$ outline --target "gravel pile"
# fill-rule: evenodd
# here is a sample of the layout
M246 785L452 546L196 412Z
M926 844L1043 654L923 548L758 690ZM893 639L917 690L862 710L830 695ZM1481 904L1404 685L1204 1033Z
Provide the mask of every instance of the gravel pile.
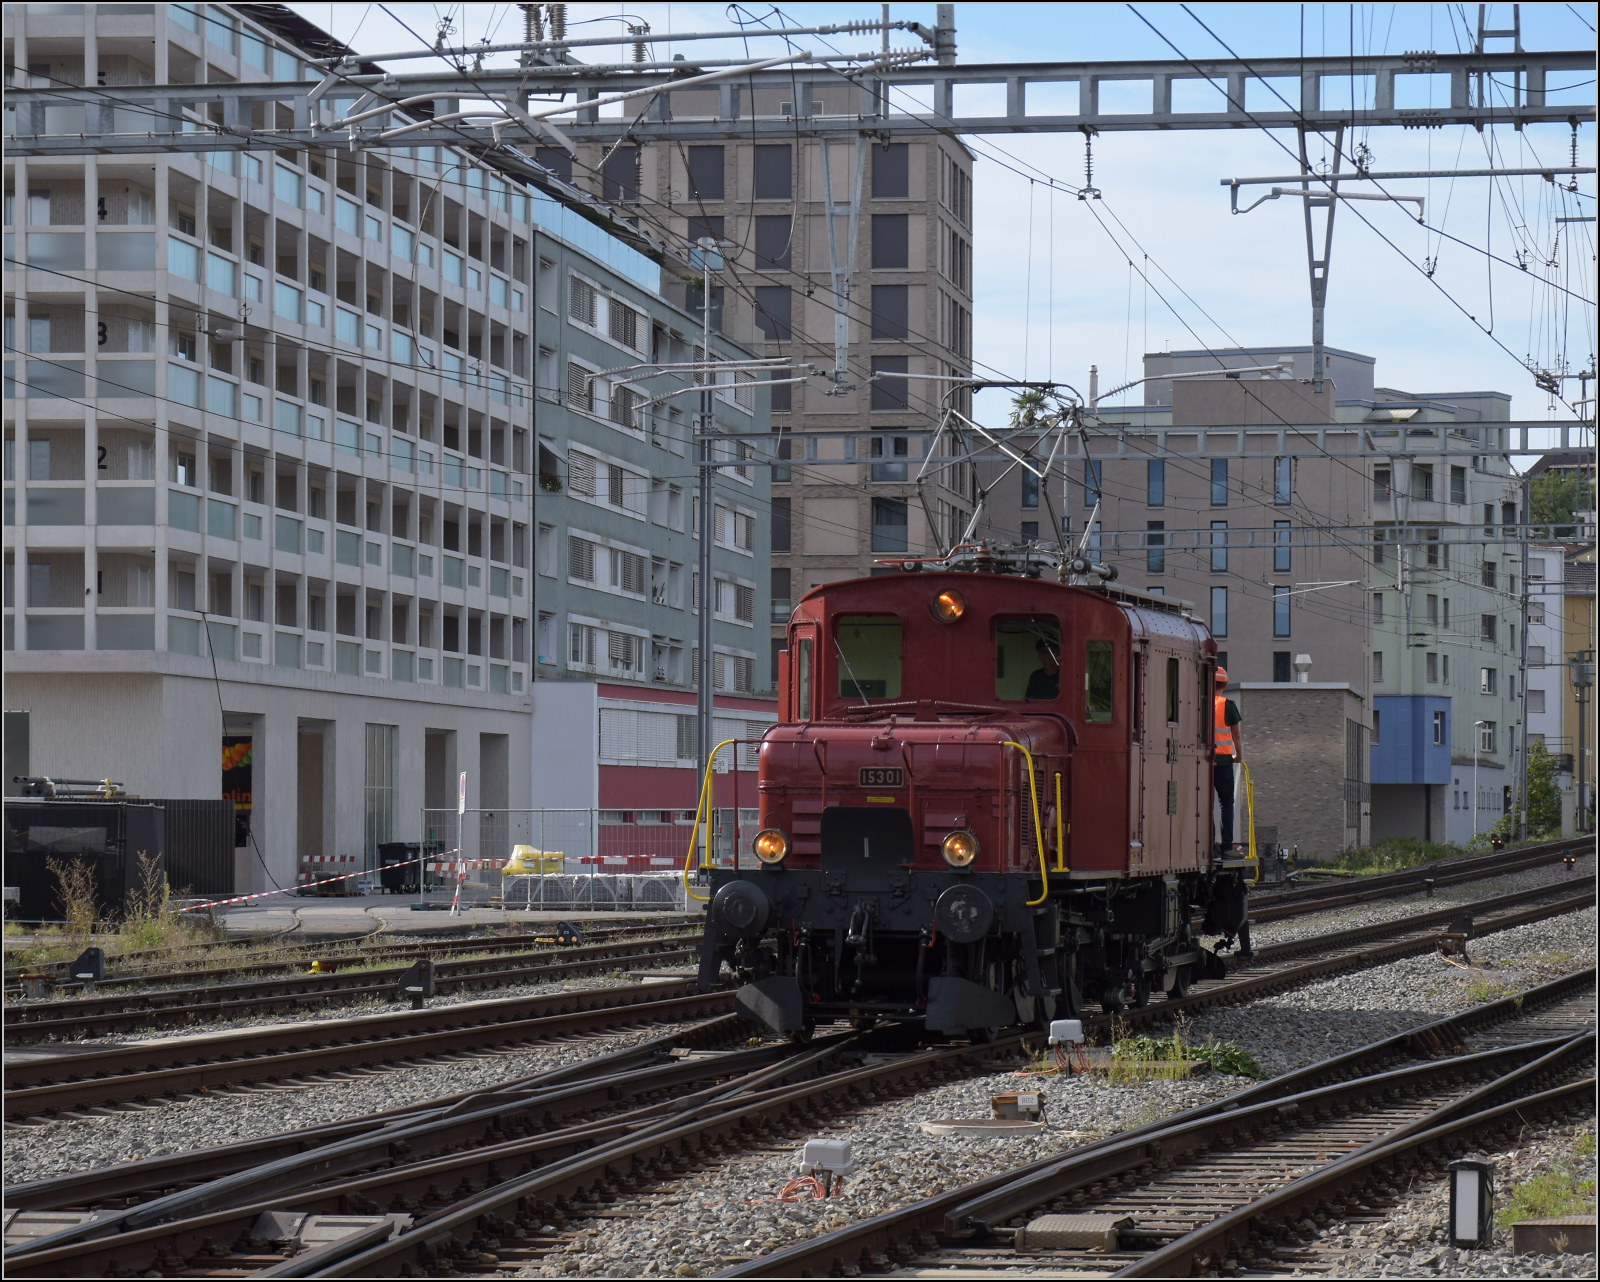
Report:
M521 1276L705 1276L727 1266L968 1183L1229 1094L1249 1083L1237 1077L1207 1076L1184 1082L1155 1081L1126 1085L1079 1077L1022 1076L1006 1071L948 1084L847 1117L822 1136L851 1141L858 1170L835 1197L818 1201L809 1187L788 1201L777 1200L785 1185L797 1176L802 1141L774 1146L684 1177L637 1218L589 1222L561 1253L524 1269ZM1042 1092L1050 1128L1036 1135L1006 1138L933 1137L919 1130L922 1121L991 1117L991 1097L1021 1089Z
M1408 958L1320 981L1240 1007L1215 1007L1192 1017L1187 1034L1190 1041L1235 1040L1273 1075L1302 1067L1498 997L1543 983L1592 963L1596 948L1596 909L1590 909L1484 936L1468 943L1469 965L1434 954Z
M1513 1256L1509 1230L1496 1228L1493 1247L1477 1251L1457 1250L1448 1244L1449 1186L1443 1176L1411 1191L1383 1224L1357 1227L1330 1225L1320 1237L1334 1268L1315 1270L1321 1276L1346 1277L1568 1277L1595 1278L1596 1255ZM1559 1165L1592 1183L1596 1176L1593 1123L1582 1128L1566 1126L1539 1132L1519 1149L1494 1155L1497 1208L1506 1208L1514 1187ZM1580 1134L1587 1134L1587 1156L1580 1156L1576 1140Z
M1485 881L1471 882L1438 889L1431 900L1419 891L1401 897L1348 906L1251 926L1252 946L1291 941L1330 932L1383 923L1454 905L1543 886L1572 886L1574 894L1592 883L1595 872L1594 856L1587 854L1579 858L1571 875L1560 862Z
M362 1077L257 1093L215 1094L138 1111L84 1119L62 1119L34 1125L5 1128L3 1158L7 1185L21 1183L110 1165L296 1131L395 1108L475 1088L488 1089L517 1078L566 1066L672 1033L690 1025L666 1025L643 1030L587 1037L535 1047L461 1058L435 1065L404 1065Z

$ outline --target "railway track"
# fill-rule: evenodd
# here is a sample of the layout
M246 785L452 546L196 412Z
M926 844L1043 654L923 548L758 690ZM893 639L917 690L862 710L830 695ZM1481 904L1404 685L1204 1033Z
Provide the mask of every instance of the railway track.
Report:
M306 972L314 961L335 969L465 953L491 953L499 951L523 951L555 943L551 930L473 936L393 944L369 943L376 932L341 940L289 944L252 949L250 953L227 965L208 965L201 959L195 966L175 968L171 956L162 956L151 964L129 967L120 964L135 953L109 960L120 967L96 984L98 989L119 989L224 980L230 977ZM585 930L585 943L597 943L647 934L678 933L700 925L700 918L675 916L656 922ZM83 988L81 984L67 976L68 962L62 961L28 968L7 967L5 996L21 997L21 973L26 969L50 975L54 988L66 992Z
M302 1081L329 1072L360 1071L426 1056L483 1050L646 1021L677 1022L731 1012L731 992L691 993L688 982L668 982L493 1000L336 1021L304 1021L272 1028L177 1038L39 1058L7 1065L6 1117L25 1118L262 1082ZM1225 980L1202 983L1186 996L1158 1001L1117 1015L1129 1028L1166 1020L1178 1012L1247 1001L1335 974L1433 950L1438 944L1437 926L1460 913L1457 908L1403 921L1378 924L1284 943L1259 950L1251 968ZM1490 914L1476 921L1478 933L1490 933L1588 907L1594 902L1594 890L1520 908L1527 900L1566 889L1557 885L1479 901L1475 907ZM1110 1020L1109 1015L1087 1021L1092 1028Z
M1284 1272L1313 1261L1302 1249L1318 1228L1335 1218L1373 1218L1397 1196L1393 1183L1440 1171L1442 1163L1468 1147L1514 1136L1542 1118L1592 1110L1595 970L1591 969L1411 1030L1168 1118L898 1209L725 1270L726 1277L846 1276L897 1269L977 1274L1025 1269L1078 1276L1170 1277L1261 1270ZM1052 1215L1080 1217L1079 1232L1099 1234L1099 1245L1063 1245L1062 1226L1039 1222Z
M395 999L397 983L407 966L382 967L364 957L335 973L253 978L243 982L156 989L15 1005L7 1009L5 1037L8 1045L182 1026L220 1017L263 1016L367 999ZM536 951L457 949L451 951L490 951L492 955L434 962L435 991L439 995L606 972L621 962L679 965L698 959L698 934L677 933ZM402 952L401 959L430 954L433 948Z
M7 1119L102 1106L122 1101L143 1101L260 1082L306 1081L328 1073L359 1072L423 1058L528 1044L550 1038L643 1025L689 1021L732 1012L731 992L692 993L687 982L672 981L611 988L582 989L332 1021L307 1021L267 1028L115 1046L78 1054L56 1055L7 1064L4 1102Z
M1437 861L1392 873L1361 875L1346 881L1293 885L1285 889L1258 888L1251 891L1251 921L1267 922L1295 915L1429 890L1498 877L1560 862L1570 853L1580 856L1593 854L1593 840L1573 837L1507 851Z

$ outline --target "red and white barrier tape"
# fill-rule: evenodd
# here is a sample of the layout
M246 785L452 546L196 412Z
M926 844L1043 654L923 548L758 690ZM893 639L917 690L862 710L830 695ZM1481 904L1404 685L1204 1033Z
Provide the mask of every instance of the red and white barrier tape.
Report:
M423 856L415 859L385 865L380 869L363 870L321 879L315 882L303 883L266 892L262 892L201 904L185 906L178 911L185 912L241 903L281 894L293 893L317 886L364 875L368 872L381 872L386 869L400 868L423 862Z

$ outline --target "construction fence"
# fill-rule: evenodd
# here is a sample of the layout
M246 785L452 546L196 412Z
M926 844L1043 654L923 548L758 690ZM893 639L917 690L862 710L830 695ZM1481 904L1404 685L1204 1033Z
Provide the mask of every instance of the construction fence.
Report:
M694 829L694 810L625 811L577 808L524 810L426 809L420 813L420 841L386 843L361 881L364 889L414 895L427 902L459 901L461 905L527 910L688 912L700 905L685 892L682 872ZM752 842L759 828L756 808L717 808L710 823L710 861L718 867L756 867ZM706 829L699 829L693 862L697 867L706 852ZM702 877L691 872L691 886Z

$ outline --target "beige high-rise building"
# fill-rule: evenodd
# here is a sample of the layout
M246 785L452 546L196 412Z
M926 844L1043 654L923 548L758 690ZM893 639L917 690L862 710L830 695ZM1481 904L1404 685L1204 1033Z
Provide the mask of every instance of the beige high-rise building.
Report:
M797 138L794 142L582 147L576 158L541 148L539 161L590 189L651 231L724 241L725 259L712 318L732 338L766 337L768 356L784 356L827 373L771 388L774 467L771 512L773 649L777 648L793 601L815 585L870 574L875 557L936 551L935 523L946 544L963 529L973 507L970 469L944 470L918 500L915 481L953 380L970 374L972 298L972 156L955 138L934 137L906 142L821 143ZM750 108L758 117L796 114L826 115L855 114L855 86L798 82L793 92L758 92ZM673 118L715 114L718 90L671 94ZM842 336L838 331L832 265L852 269ZM856 182L860 188L853 253L849 212L834 213L831 253L826 202L847 212ZM831 378L840 336L847 355L843 387ZM693 311L698 301L692 288L684 300Z

